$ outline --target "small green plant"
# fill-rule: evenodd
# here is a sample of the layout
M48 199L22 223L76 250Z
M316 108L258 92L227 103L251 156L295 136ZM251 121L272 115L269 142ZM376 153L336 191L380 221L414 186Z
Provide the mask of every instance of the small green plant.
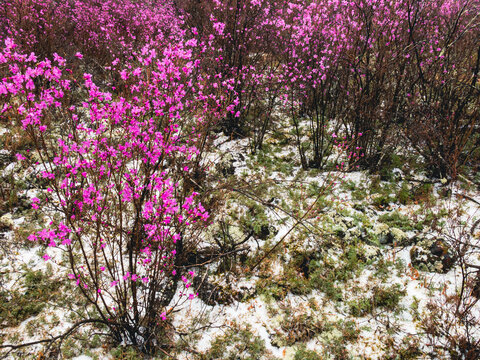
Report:
M248 208L249 208L245 215L240 218L240 223L242 230L245 234L252 232L255 237L265 240L270 234L269 225L270 223L266 215L265 211L264 206L256 202L252 201L248 201L247 204Z
M379 216L378 220L383 223L388 225L391 227L395 227L400 229L404 231L411 231L415 230L422 231L423 227L422 223L418 222L414 222L407 216L402 214L397 211L392 211L394 212L384 214Z
M412 201L411 192L407 182L402 182L402 184L396 195L397 199L397 200L400 204L405 205L409 204Z
M390 260L386 260L382 258L381 258L376 262L375 267L375 276L383 281L385 281L388 279L392 272L392 267L394 266L394 262Z
M377 287L374 288L372 299L374 306L377 307L392 311L396 310L398 306L400 301L405 295L406 291L401 289L401 287L398 283L387 288Z
M368 195L366 189L358 187L351 191L352 198L355 200L359 201L364 200L367 196Z
M217 337L213 342L210 349L206 353L201 355L200 360L254 360L261 359L266 352L265 342L259 337L254 335L251 331L249 325L245 328L234 326L226 331L224 335Z
M435 199L433 195L433 184L429 183L424 183L412 189L412 198L414 201L431 203L435 201Z
M378 209L382 210L388 207L391 202L394 202L395 199L389 195L383 194L381 194L373 199L372 201L372 205L373 205Z
M350 342L355 341L358 339L359 335L359 331L357 326L355 322L351 320L346 320L348 321L340 321L338 325L339 330L342 332L342 335L345 341Z
M310 264L310 275L309 280L312 286L325 293L326 296L332 300L337 301L342 301L343 297L343 292L340 283L344 283L349 280L362 269L363 263L357 258L357 250L355 246L351 246L344 250L344 251L338 260L334 262L326 257L322 260L312 261Z
M400 301L405 294L405 290L402 290L399 284L396 284L385 288L379 287L375 287L371 296L362 298L349 302L349 306L350 314L356 317L361 317L372 313L377 308L384 309L390 311L396 311Z
M62 282L52 280L40 271L33 271L27 269L23 278L24 289L20 290L16 289L12 290L4 290L0 291L0 327L15 326L30 317L38 315L45 307L48 301L58 295Z
M291 346L299 342L309 341L324 330L322 322L313 315L303 314L293 316L287 313L285 317L280 325L282 330L284 334L283 339L287 345Z
M324 358L319 355L319 354L312 350L308 350L305 345L301 344L297 349L295 353L294 360L321 360Z
M362 298L349 302L349 312L352 316L357 317L362 317L372 312L373 308L372 301L368 298Z
M137 360L142 359L143 356L139 351L132 347L119 346L111 350L110 352L111 356L112 354L113 360Z

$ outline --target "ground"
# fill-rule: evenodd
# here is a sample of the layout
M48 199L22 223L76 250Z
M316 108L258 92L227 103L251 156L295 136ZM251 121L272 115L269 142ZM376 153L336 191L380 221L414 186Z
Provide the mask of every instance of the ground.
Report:
M294 148L282 134L269 136L263 149L252 155L247 139L232 139L219 135L206 161L215 177L231 185L222 189L222 199L200 247L224 243L235 254L195 269L199 296L192 300L173 299L172 304L182 300L167 321L171 346L158 354L158 358L202 359L387 359L457 358L466 347L479 339L480 306L477 302L475 270L480 263L479 188L464 178L454 182L428 178L415 170L415 158L404 156L377 174L360 171L337 171L333 157L326 170L302 170ZM2 241L0 271L0 316L1 340L4 344L27 342L57 334L67 329L89 309L56 264L43 260L43 247L27 240L29 234L43 225L43 215L30 207L30 199L36 196L35 169L24 168L6 155L2 160L2 179L17 190L4 205L0 219ZM59 350L64 359L135 359L144 357L133 349L104 342L101 329L86 326L61 343ZM31 346L9 354L13 358L41 358L42 346Z

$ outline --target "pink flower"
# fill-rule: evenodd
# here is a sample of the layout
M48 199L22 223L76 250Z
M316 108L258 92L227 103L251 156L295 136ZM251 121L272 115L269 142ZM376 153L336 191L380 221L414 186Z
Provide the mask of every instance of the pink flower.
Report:
M83 57L83 56L80 52L76 52L75 55L77 58L82 59Z
M221 35L223 34L225 26L225 24L221 22L217 22L213 24L213 27L218 34Z
M35 197L35 198L32 199L32 203L31 205L33 209L37 209L39 208L38 203L40 203L40 199L39 199Z

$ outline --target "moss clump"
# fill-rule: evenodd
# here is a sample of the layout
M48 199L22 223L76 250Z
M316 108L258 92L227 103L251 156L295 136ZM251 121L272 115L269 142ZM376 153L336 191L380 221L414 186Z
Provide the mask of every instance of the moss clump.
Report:
M307 349L305 345L301 345L303 346L299 346L295 353L294 360L321 360L324 358L323 357L314 351L310 350Z
M266 354L266 347L264 341L259 337L254 335L251 331L249 327L245 328L234 327L226 331L224 335L217 337L213 342L210 350L200 356L200 360L253 360L260 359Z
M23 278L24 286L24 290L4 290L0 291L0 328L12 326L16 326L28 318L39 314L45 307L48 301L57 295L62 283L57 280L52 280L40 271L35 271L27 270Z
M131 347L119 346L119 347L112 349L110 352L113 358L113 360L136 360L141 359L144 357L143 356L138 350L133 347Z
M423 224L420 222L414 222L407 216L402 214L395 210L394 212L381 215L378 219L380 222L385 224L391 227L395 227L404 231L411 231L416 230L421 231L423 228Z
M321 321L314 316L315 315L303 314L293 316L287 313L287 316L283 320L280 325L284 335L282 339L286 345L290 346L295 344L299 342L303 342L308 341L312 339L323 331L324 327Z
M401 289L400 285L396 284L386 288L376 287L374 288L373 293L370 297L361 298L350 302L349 305L350 314L356 317L366 316L367 315L373 313L376 308L384 309L390 311L397 311L400 300L405 296L406 291Z

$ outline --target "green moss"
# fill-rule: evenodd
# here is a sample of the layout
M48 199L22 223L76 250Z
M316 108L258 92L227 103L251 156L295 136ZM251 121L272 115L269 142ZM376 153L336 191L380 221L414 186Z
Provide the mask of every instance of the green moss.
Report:
M307 349L305 345L300 345L297 349L295 353L294 360L320 360L324 359L323 357L314 351L310 350Z
M361 270L363 263L358 260L356 247L352 246L347 249L344 252L338 260L334 262L328 258L317 261L312 261L310 265L310 275L309 279L312 285L312 286L325 293L326 296L332 300L337 301L342 301L343 297L342 289L339 284L344 283L350 279Z
M390 203L394 202L394 198L389 195L382 194L382 195L375 197L372 201L372 205L381 210L389 206Z
M281 300L285 299L286 295L288 294L288 290L285 284L278 284L274 283L271 279L259 279L256 284L257 291L259 295L263 295L266 302L271 302L274 300Z
M224 335L218 337L214 340L210 349L206 353L201 355L199 359L203 360L254 360L261 359L266 351L265 343L260 337L256 336L251 332L250 327L242 328L234 327L227 330Z
M287 311L286 315L280 325L284 335L282 336L281 343L290 346L300 342L305 342L312 339L323 331L325 330L321 320L312 315L307 314L293 315Z
M284 272L282 276L278 278L267 277L265 278L261 278L256 282L257 293L265 296L265 301L278 300L283 300L289 292L296 295L308 295L312 290L312 286L310 282L303 274L298 271L300 270L290 263L284 267Z
M254 201L247 201L246 204L248 206L248 210L244 216L239 219L240 227L245 234L247 234L253 231L254 236L261 239L266 239L270 235L269 228L270 222L267 217L265 211L264 205Z
M403 205L409 204L412 200L411 193L411 191L407 183L405 182L403 182L401 186L396 195L397 199L398 202Z
M429 183L425 183L417 186L412 189L412 198L414 201L421 202L431 202L435 201L435 199L433 195L433 184Z
M349 313L353 316L357 317L361 317L365 316L373 311L373 305L370 298L361 298L356 300L348 302L349 309Z
M360 188L355 188L351 193L353 199L359 201L366 199L366 198L368 195L366 189Z
M391 275L393 266L395 265L393 261L389 260L385 260L384 258L380 258L376 264L375 265L375 277L381 279L379 280L386 281Z
M333 260L326 255L322 255L316 252L295 253L292 257L288 264L284 265L284 273L279 278L266 277L262 278L257 281L256 287L259 294L266 296L267 300L283 300L288 293L299 295L308 295L313 289L317 289L323 292L330 299L336 301L342 301L343 297L342 292L342 284L351 279L360 272L364 265L357 255L358 249L354 246L349 246L342 254L339 259Z
M4 290L0 291L0 327L12 326L16 326L28 318L39 314L45 307L47 302L58 294L60 288L62 283L57 280L52 280L46 275L40 271L27 270L23 278L24 289L20 290Z
M113 360L137 360L142 359L145 357L140 352L133 347L131 347L119 346L119 347L112 349L110 352L113 358Z
M375 287L371 296L358 299L349 302L349 310L350 314L356 317L365 316L372 313L377 308L393 311L399 310L398 307L400 301L405 295L405 290L401 289L400 285L396 284L385 288L379 287Z
M379 167L379 171L378 172L382 180L386 181L390 181L394 180L394 174L392 170L396 168L401 169L405 163L405 159L399 155L393 154L386 154L383 159Z
M381 215L378 219L380 222L396 228L400 229L404 231L411 231L416 230L421 231L423 228L423 224L420 222L414 222L407 216L400 213L394 210L393 212Z
M392 311L396 310L397 307L400 301L406 294L405 290L402 290L400 284L396 284L386 288L376 287L374 290L373 296L372 298L374 306L378 307Z

